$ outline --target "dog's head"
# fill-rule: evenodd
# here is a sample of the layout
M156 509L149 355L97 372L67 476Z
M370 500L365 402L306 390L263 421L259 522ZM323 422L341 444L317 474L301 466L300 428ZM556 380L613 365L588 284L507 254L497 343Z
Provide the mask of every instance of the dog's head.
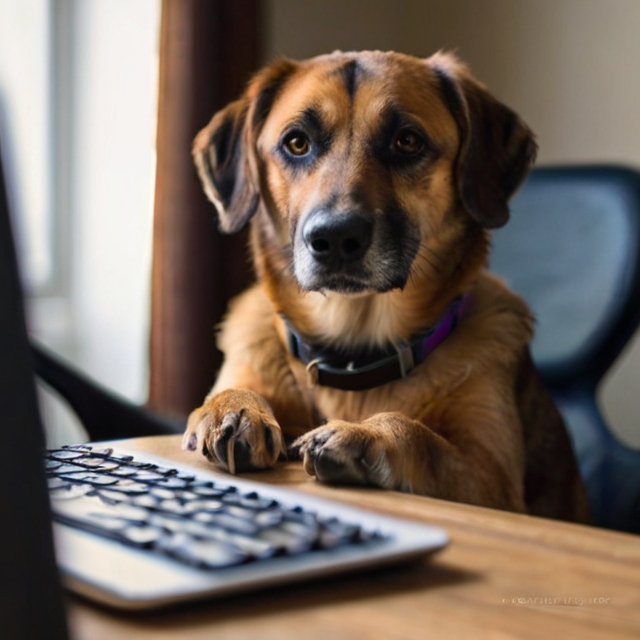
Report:
M243 96L215 115L194 141L194 156L205 191L218 210L220 230L230 233L237 231L260 210L260 235L279 251L302 290L349 293L382 292L404 287L419 265L416 255L435 250L430 244L435 237L440 243L453 227L495 228L504 224L509 216L507 201L525 177L535 157L536 147L532 134L516 114L493 98L453 56L439 53L425 60L394 53L370 52L336 53L302 62L280 61L262 71L254 79Z

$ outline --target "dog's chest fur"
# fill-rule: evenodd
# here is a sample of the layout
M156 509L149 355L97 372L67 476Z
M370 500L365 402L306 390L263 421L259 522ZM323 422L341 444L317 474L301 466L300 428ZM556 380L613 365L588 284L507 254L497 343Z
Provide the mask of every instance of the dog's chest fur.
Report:
M501 376L504 363L493 366L493 359L487 354L498 344L510 341L508 354L516 354L525 349L532 331L532 320L526 305L491 274L483 272L473 290L473 307L454 332L420 365L406 378L362 392L352 392L312 385L304 364L288 354L282 321L261 287L254 287L236 300L219 336L219 346L223 352L246 359L246 363L261 372L265 387L295 385L297 395L308 407L314 421L322 421L328 417L354 422L361 421L374 412L402 412L429 424L436 430L444 415L459 401L469 402L471 398L457 395L469 378ZM333 309L335 330L347 336L355 330L360 341L368 329L375 336L383 319L371 316L371 311L380 312L380 307L369 307L362 301L350 300L355 309L344 306L340 309ZM257 344L272 344L269 350L269 361L256 367L254 356ZM316 425L291 424L291 434L302 433ZM326 311L318 316L327 324ZM514 355L512 364L514 372L517 362ZM282 421L289 423L284 415ZM388 301L385 306L393 307Z

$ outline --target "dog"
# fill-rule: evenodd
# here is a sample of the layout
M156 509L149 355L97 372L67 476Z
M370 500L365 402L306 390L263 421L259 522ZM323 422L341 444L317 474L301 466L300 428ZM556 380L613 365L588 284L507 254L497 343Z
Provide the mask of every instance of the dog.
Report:
M508 200L527 176L538 150L533 133L513 111L495 99L455 56L441 51L425 60L394 52L331 53L304 61L279 60L257 73L241 97L216 114L194 140L193 156L205 193L217 208L219 231L233 234L250 222L250 246L258 282L232 302L217 338L225 359L212 391L189 418L181 447L199 452L230 473L271 467L288 453L303 460L304 470L324 483L372 486L483 506L581 522L589 520L585 492L563 423L528 354L534 322L526 303L486 270L491 231L509 220Z

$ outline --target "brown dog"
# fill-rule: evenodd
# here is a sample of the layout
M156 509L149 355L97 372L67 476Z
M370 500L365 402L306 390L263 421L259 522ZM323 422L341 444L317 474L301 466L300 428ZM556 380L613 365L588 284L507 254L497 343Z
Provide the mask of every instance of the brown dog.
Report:
M372 485L479 505L582 521L587 517L585 494L562 421L532 364L528 347L532 334L532 317L524 302L485 270L491 229L505 224L509 216L507 201L528 173L537 152L533 134L515 113L494 99L453 56L440 53L423 60L393 52L336 53L302 62L280 61L258 73L241 98L215 115L194 141L194 158L207 195L218 208L220 230L231 234L251 220L251 246L259 283L234 301L218 339L225 361L216 384L202 406L191 414L182 444L230 471L271 467L285 451L284 435L296 438L291 450L303 457L305 469L323 482Z

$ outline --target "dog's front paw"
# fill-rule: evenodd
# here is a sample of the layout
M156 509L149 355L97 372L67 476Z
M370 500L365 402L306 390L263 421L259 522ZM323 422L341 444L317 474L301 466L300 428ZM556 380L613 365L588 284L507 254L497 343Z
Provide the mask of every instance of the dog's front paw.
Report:
M201 407L191 413L183 439L182 448L186 450L200 450L211 461L223 467L232 474L253 469L262 469L271 467L286 450L281 430L267 402L259 395L250 391L232 389L216 394Z
M384 435L363 425L334 420L298 438L291 446L292 453L302 457L305 471L323 482L334 484L371 485L389 489L398 487L398 479L389 458Z

